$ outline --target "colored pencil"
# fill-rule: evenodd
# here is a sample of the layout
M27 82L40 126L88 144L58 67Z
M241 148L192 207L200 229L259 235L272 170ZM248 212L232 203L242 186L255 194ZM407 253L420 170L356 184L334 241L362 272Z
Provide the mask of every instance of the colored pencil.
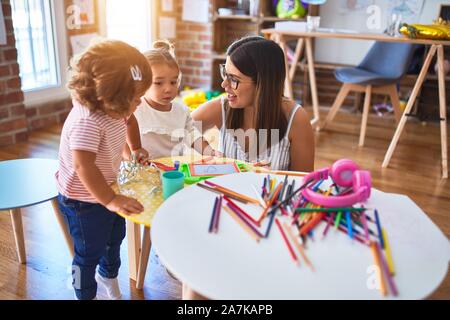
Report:
M288 176L285 176L285 178L283 182L282 188L279 194L278 199L278 200L282 201L283 200L283 196L285 192L288 179Z
M392 254L388 239L386 231L383 227L382 229L382 233L385 246L386 257L387 261L387 266L388 264L390 274L393 275L395 274L395 270L393 261L392 256Z
M376 242L376 247L377 253L380 259L382 268L387 279L387 281L393 295L396 296L398 295L398 291L394 281L391 275L387 264L379 244L377 243Z
M354 239L355 239L359 242L364 245L366 245L370 246L370 245L366 243L364 239L363 239L357 235L354 235ZM346 228L342 225L341 225L336 229L346 234L348 234L347 228Z
M209 233L211 233L213 229L215 216L216 214L216 210L218 202L218 198L216 196L212 212L211 217L209 228Z
M378 255L375 242L371 242L370 246L374 259L375 265L377 266L378 270L378 277L380 288L380 290L383 296L386 296L387 294L386 287L384 279L379 255Z
M229 201L226 205L250 228L258 237L262 238L263 236L245 217L232 205L231 205Z
M289 236L291 240L294 244L302 257L305 261L306 265L310 267L310 268L314 273L315 269L314 267L306 255L304 251L303 245L299 243L298 239L294 235L287 224L287 223L284 222L283 225Z
M223 207L228 214L245 230L252 238L258 242L259 242L260 238L260 237L253 232L235 213L228 207L225 205L223 205Z
M213 187L211 187L204 185L200 183L197 183L196 186L200 187L206 190L213 192L217 194L227 195L228 197L245 204L248 204L248 201L242 199L237 197L234 195L224 191L220 191Z
M306 225L302 227L300 231L300 235L306 234L311 230L319 223L321 222L325 214L322 212L321 212L314 214L314 215L311 219Z
M256 173L267 173L277 175L283 175L292 176L303 177L307 175L308 174L307 172L291 171L283 171L271 170L259 167L255 168L254 167Z
M289 251L292 258L297 265L299 265L299 262L297 257L291 245L288 240L281 224L278 219L279 218L275 218L275 221L278 227L286 245Z
M346 213L346 220L348 232L350 238L353 239L353 229L351 221L350 213L348 210Z
M222 205L222 199L223 199L222 195L220 195L218 201L216 208L215 220L214 223L213 232L217 233L218 232L218 228L221 211Z
M268 238L273 222L276 214L276 211L272 211L270 214L270 218L268 226L266 230L265 237L266 238Z
M378 212L375 208L374 215L375 213L375 219L378 233L380 244L383 249L385 249L384 241L383 240L381 224Z
M224 196L224 200L226 200L234 209L239 211L239 213L247 218L247 219L256 224L259 226L260 225L257 220L256 220L246 212L230 199L226 196Z
M259 224L260 224L274 203L277 198L282 186L280 183L275 190L273 195L269 201L266 207L263 211L259 218L257 220Z
M252 189L253 189L255 194L257 198L256 198L259 202L262 208L265 208L267 204L266 203L261 196L254 186L252 184Z
M339 226L342 215L342 211L338 211L338 212L335 222L335 228L337 228Z
M334 217L334 213L330 213L330 214L327 219L327 225L323 232L323 237L325 237L332 224Z
M370 241L369 232L368 228L366 215L364 211L360 212L360 219L363 225L365 235L366 239L368 242Z
M238 198L240 198L247 201L251 203L255 203L259 205L259 201L258 200L239 193L211 182L207 180L203 181L208 185L213 187L217 190L226 192L233 195Z

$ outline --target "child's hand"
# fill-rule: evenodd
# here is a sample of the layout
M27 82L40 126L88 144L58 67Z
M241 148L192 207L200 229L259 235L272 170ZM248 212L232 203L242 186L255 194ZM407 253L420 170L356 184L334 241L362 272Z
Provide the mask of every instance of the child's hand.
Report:
M142 212L144 208L140 202L132 198L121 195L115 195L115 196L105 207L109 210L113 212L118 212L122 213L126 215L138 214Z
M145 165L148 163L149 159L149 155L148 151L142 148L140 148L133 151L132 152L131 156L132 160L134 160L139 163Z
M203 155L208 156L217 157L221 158L224 157L223 153L214 149L209 145L203 150Z

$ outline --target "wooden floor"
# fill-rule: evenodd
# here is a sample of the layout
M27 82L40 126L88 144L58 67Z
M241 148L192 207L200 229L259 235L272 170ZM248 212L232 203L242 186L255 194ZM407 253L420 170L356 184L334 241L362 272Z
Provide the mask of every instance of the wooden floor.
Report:
M345 157L354 159L363 168L372 171L373 186L383 191L406 194L421 207L449 238L450 232L449 210L450 206L450 181L441 179L441 159L439 126L435 124L424 125L414 121L409 121L388 169L381 169L381 164L394 131L394 121L390 118L369 117L369 121L365 147L358 148L360 116L352 114L340 113L327 131L316 133L316 168L328 166L338 159ZM27 254L28 264L20 265L17 260L10 218L8 212L0 212L0 299L73 299L73 291L68 282L70 278L69 266L72 262L49 203L45 203L23 210ZM37 158L57 158L60 131L62 127L54 126L33 133L28 142L0 149L0 160L32 157ZM125 241L122 252L122 265L119 277L124 299L152 299L151 294L145 286L143 291L139 291L134 288L135 282L128 280L127 250ZM429 298L436 299L450 299L450 276L448 273L440 288ZM100 299L104 293L99 292ZM323 120L326 114L321 114Z

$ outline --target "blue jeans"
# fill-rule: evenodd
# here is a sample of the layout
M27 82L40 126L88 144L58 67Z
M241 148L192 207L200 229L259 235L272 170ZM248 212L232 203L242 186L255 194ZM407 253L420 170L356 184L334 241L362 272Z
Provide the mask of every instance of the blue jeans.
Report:
M89 203L71 199L59 194L58 199L59 207L67 222L74 245L74 249L75 255L72 264L72 269L73 285L77 298L81 300L90 300L96 297L97 289L97 284L95 280L95 273L97 265L99 265L98 273L105 278L116 278L121 264L120 255L120 246L126 234L125 219L110 211L105 207L100 204Z

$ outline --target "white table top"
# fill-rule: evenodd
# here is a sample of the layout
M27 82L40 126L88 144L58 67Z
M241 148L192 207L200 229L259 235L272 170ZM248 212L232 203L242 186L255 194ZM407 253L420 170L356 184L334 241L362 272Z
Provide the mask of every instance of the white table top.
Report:
M332 228L322 239L322 231L327 224L322 223L314 230L314 241L309 240L306 253L317 271L312 272L301 259L300 267L294 265L277 226L273 224L269 238L256 242L222 209L218 234L208 233L215 194L195 186L180 191L168 199L156 213L151 231L152 244L164 265L179 279L197 292L213 299L385 299L377 289L368 289L367 283L371 277L370 266L375 264L369 247L351 239L345 234ZM366 204L366 208L378 208L381 223L388 235L396 272L394 279L400 296L388 295L386 299L421 299L431 294L443 280L447 272L450 255L450 247L448 239L417 205L406 196L386 193L373 189L371 197ZM253 173L246 173L219 177L211 181L253 197L252 183L259 190L265 175ZM256 213L262 210L255 205L241 205L247 210ZM300 186L302 178L296 178L296 186ZM279 181L284 177L277 177Z
M25 159L2 161L0 163L0 210L7 210L29 206L44 202L56 197L58 193L56 186L55 174L58 169L58 161L51 159Z

